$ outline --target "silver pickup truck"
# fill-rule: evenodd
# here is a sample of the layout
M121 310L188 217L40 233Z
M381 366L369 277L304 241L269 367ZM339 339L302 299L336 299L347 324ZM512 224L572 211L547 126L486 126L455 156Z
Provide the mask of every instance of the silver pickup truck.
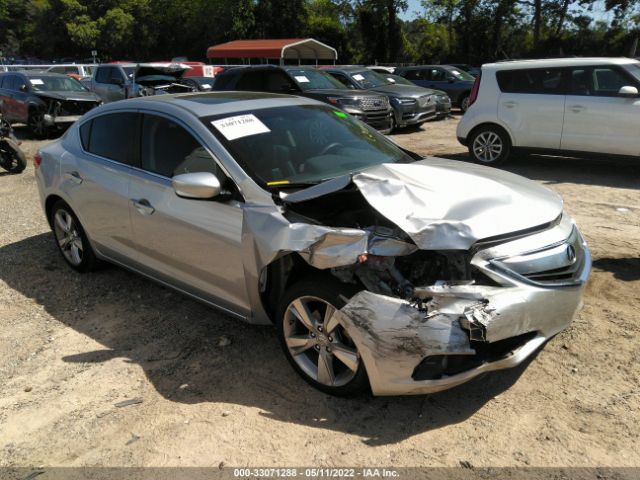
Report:
M88 88L99 96L104 103L130 98L169 93L177 93L195 91L194 86L182 80L182 76L190 67L181 64L169 63L115 63L111 64L101 64L96 67L91 78L83 82Z

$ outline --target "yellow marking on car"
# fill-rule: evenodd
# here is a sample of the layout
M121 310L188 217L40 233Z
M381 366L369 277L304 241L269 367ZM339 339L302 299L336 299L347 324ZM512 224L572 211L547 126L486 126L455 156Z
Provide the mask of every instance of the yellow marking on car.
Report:
M289 184L291 182L288 180L282 180L278 181L275 181L267 182L267 186L273 186Z

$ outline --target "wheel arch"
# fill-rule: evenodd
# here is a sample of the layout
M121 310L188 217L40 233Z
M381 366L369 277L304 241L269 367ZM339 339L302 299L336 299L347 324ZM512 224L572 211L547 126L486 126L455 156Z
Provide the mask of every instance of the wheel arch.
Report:
M490 127L497 128L503 131L506 135L509 140L511 146L514 147L514 139L512 134L509 129L505 126L500 124L500 123L488 121L489 122L483 122L477 125L471 130L467 136L467 143L469 143L471 139L476 133L479 130L486 127Z
M295 281L321 271L309 265L297 252L292 252L279 257L263 268L259 278L259 289L261 302L264 309L272 323L274 322L279 302L287 288Z
M339 278L330 274L329 270L324 270L316 268L310 265L296 252L292 252L279 257L262 269L259 279L259 289L261 302L264 309L272 323L274 322L279 303L287 289L296 282L309 277L320 277L324 276L342 284ZM353 288L352 284L345 284L345 291Z
M51 216L53 207L58 201L62 201L68 204L65 199L55 194L51 194L46 198L44 206L45 213L47 221L50 227L53 228L52 215Z

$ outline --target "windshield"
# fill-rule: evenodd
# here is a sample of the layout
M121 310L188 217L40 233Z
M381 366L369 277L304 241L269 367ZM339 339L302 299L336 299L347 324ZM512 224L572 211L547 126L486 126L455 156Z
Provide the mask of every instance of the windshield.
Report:
M342 111L327 106L315 105L298 105L263 109L206 117L201 119L243 168L258 184L268 188L284 188L301 184L312 184L365 169L370 166L386 163L402 163L413 162L412 158L383 136Z
M302 90L323 89L349 89L336 79L325 72L307 69L288 69L287 72L294 80Z
M358 84L361 88L365 89L378 87L393 84L386 77L376 72L368 70L361 71L350 73L350 75Z
M632 75L636 80L640 82L640 63L633 63L629 64L623 65L623 68Z
M80 82L73 78L65 76L44 76L40 77L30 77L29 81L34 91L60 91L83 92L87 90Z
M466 81L475 81L475 77L474 77L468 73L461 69L453 68L446 70L456 78L456 79Z

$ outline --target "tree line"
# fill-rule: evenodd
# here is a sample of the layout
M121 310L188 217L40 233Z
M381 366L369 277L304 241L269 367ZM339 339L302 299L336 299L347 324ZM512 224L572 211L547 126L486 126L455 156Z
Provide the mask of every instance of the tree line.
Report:
M92 50L98 50L101 60L168 60L179 55L195 60L203 60L208 46L237 39L313 37L338 49L340 63L479 63L505 59L576 55L634 55L640 33L638 7L640 0L421 0L418 16L407 21L408 0L0 0L0 49L4 58L33 57L49 60L65 58L88 58Z

